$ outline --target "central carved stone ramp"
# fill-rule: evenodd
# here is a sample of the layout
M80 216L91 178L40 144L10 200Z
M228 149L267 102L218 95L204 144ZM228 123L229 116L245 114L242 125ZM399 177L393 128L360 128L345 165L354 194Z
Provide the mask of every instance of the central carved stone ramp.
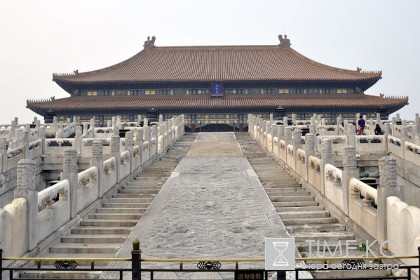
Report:
M177 258L210 259L243 258L264 258L264 237L284 237L288 235L280 218L267 196L249 162L243 155L233 132L222 132L218 133L199 133L187 155L181 161L132 232L118 253L118 257L129 257L132 249L132 240L138 236L142 251L142 258ZM233 279L233 273L226 274L219 272L189 273L161 272L154 274L155 279ZM143 262L142 268L179 268L179 263L157 263ZM241 263L240 268L263 267L264 263ZM183 264L184 269L197 269L197 262ZM222 268L235 268L235 263L222 263ZM144 272L145 279L149 279L151 274Z
M131 181L121 188L110 198L85 218L80 223L76 228L73 228L69 234L61 238L60 242L50 247L48 253L41 256L47 258L59 258L64 260L68 258L113 258L116 254L133 228L138 222L145 212L162 186L176 167L178 163L187 153L196 135L192 134L187 134L173 145L163 157L159 158L146 168ZM94 278L99 278L103 273L83 272L36 272L26 272L21 275L21 278L77 278L81 279ZM78 263L78 267L90 267L90 262L84 261ZM107 266L109 262L95 263L95 267L103 267ZM53 262L48 262L44 267L53 267Z

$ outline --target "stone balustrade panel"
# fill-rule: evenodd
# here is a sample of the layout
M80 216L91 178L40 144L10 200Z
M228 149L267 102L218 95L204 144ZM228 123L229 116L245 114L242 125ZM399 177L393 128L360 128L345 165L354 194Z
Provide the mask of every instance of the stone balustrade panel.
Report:
M344 211L343 191L342 188L342 172L343 171L331 164L326 164L324 169L324 173L325 195L334 205L342 211Z
M133 162L133 168L134 170L141 166L142 162L141 155L141 147L137 145L138 146L134 146L133 151L133 156L132 158Z
M103 154L106 155L110 155L111 153L111 138L103 138L99 139L91 138L83 138L82 141L82 149L81 156L84 157L90 157L92 154L92 146L93 142L98 140L101 142L103 149Z
M106 192L111 189L111 188L117 184L116 162L116 161L115 157L113 157L108 159L103 163L103 178L102 185L104 192Z
M17 167L18 162L22 159L24 159L24 146L19 146L19 147L8 150L7 154L8 160L7 158L7 163L6 170L3 169L3 171L7 171Z
M399 138L391 136L388 136L388 152L392 154L401 158L403 158L403 148L401 142L401 141Z
M321 144L322 146L322 139L331 139L332 143L332 153L336 155L343 155L343 150L346 145L346 136L333 136L329 135L331 136L317 136L317 142L316 140L317 149L315 150L320 151L322 150Z
M42 154L42 141L43 140L39 139L32 142L30 142L29 146L28 157L26 158L30 159L34 159L41 156Z
M321 192L321 183L320 164L321 164L320 159L314 156L309 156L308 169L308 183L309 183L313 186L319 191Z
M63 155L65 150L70 148L74 146L74 138L53 138L49 139L45 139L45 145L44 150L46 154L51 155Z
M305 179L306 177L306 166L305 159L306 155L305 151L301 149L297 149L297 154L295 159L296 163L296 170L295 170L301 177Z
M365 155L370 155L375 154L386 155L386 145L385 136L381 135L368 135L370 136L364 135L359 135L361 136L356 136L356 153L360 155L360 156Z
M98 169L95 165L79 173L78 174L78 182L79 186L77 190L77 211L78 213L83 210L92 203L99 198L98 174Z
M130 152L128 151L124 151L126 152L121 153L120 162L121 160L120 166L119 164L120 172L119 170L120 178L123 178L129 175L130 173Z
M361 227L369 234L376 239L378 238L377 225L377 209L373 207L372 202L377 203L377 190L370 186L354 178L352 178L349 183L348 189L350 194L349 199L349 217L357 224Z
M405 142L404 147L405 151L404 156L405 154L405 160L416 165L420 165L420 151L420 146L409 142ZM420 166L419 167L418 171L420 171Z
M70 220L70 200L68 200L68 196L70 189L70 184L68 180L63 180L44 190L38 193L38 242L43 240L61 227Z
M337 126L335 125L321 125L319 126L318 127L318 131L319 135L324 136L333 136L338 135Z
M100 127L98 128L94 128L93 136L95 136L92 138L110 138L114 135L114 131L112 127Z

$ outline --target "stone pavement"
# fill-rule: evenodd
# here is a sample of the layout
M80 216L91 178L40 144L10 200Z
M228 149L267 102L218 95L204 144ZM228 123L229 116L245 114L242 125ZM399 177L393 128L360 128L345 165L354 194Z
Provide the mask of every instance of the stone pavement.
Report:
M131 257L132 241L137 236L141 242L142 258L264 258L264 242L266 237L289 237L287 232L281 220L248 161L243 155L233 133L225 133L199 133L197 138L192 145L186 157L182 159L168 180L163 186L149 208L135 227L118 253L116 257ZM173 276L161 278L172 278Z

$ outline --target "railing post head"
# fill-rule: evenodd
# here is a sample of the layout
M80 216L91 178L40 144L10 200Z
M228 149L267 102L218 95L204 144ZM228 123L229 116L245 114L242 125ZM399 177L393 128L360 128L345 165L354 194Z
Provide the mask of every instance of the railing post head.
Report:
M141 257L140 242L138 238L136 236L135 239L133 241L133 250L131 251L132 257L132 280L141 280Z

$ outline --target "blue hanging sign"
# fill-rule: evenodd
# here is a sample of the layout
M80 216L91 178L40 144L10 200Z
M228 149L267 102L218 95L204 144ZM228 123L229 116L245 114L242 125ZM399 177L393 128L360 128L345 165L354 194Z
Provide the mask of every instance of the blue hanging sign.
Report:
M211 86L212 97L213 96L223 96L223 87L222 83L213 83Z

